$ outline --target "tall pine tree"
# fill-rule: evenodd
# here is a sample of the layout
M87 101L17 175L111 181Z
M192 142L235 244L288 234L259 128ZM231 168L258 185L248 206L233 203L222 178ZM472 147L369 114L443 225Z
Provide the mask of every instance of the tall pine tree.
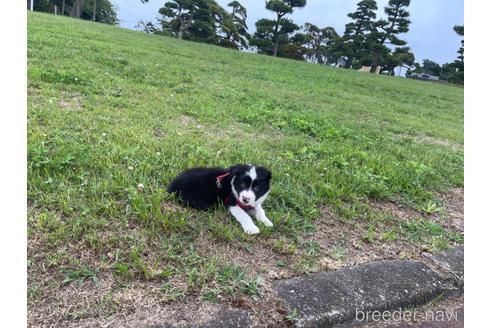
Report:
M376 0L362 0L357 5L356 11L348 14L348 17L352 18L353 21L347 24L343 38L340 40L341 44L337 47L342 50L342 52L346 60L345 65L346 68L350 68L353 66L359 66L364 63L370 53L370 47L369 47L371 34L375 31L375 24L377 5Z
M170 33L174 35L179 39L183 39L188 29L191 25L192 21L192 10L193 8L191 0L173 0L165 3L163 7L159 9L159 13L162 15L162 19L160 21L163 31Z
M461 46L459 50L458 51L458 55L457 60L455 60L453 64L456 69L456 73L450 78L449 79L450 82L458 84L464 84L464 38L461 41ZM464 27L463 25L456 25L453 29L459 36L464 37Z
M380 34L380 42L384 44L387 43L397 46L403 46L408 43L397 36L402 33L407 33L409 30L409 26L411 22L409 19L410 14L407 9L409 7L411 0L390 0L387 7L385 7L385 12L387 15L387 20L383 21L382 30Z
M260 52L277 56L282 45L286 45L289 41L289 34L299 29L299 26L293 23L292 20L285 18L286 14L291 14L295 8L300 8L306 6L306 0L266 0L266 9L274 12L276 16L275 20L261 19L256 22L256 32L253 37L251 44L257 46Z
M410 0L390 0L388 4L385 8L385 12L387 16L387 20L380 20L375 23L376 28L373 32L372 41L371 70L374 71L377 66L386 65L391 67L395 60L395 58L407 58L407 62L411 56L403 56L403 52L409 54L410 50L408 47L400 48L398 47L405 46L407 42L399 38L400 34L408 32L411 21L409 19L410 14L407 9L410 4ZM394 49L392 53L386 45L390 45ZM393 69L391 69L389 74L393 74Z
M159 20L160 26L156 25L151 22L145 22L141 21L139 25L146 33L162 34L176 37L180 39L216 44L220 46L237 49L242 48L247 48L250 37L247 31L246 19L247 15L246 8L237 1L232 1L228 6L232 8L232 13L227 11L214 0L173 0L165 3L159 12L163 17Z
M232 8L232 12L228 13L219 6L217 12L221 14L216 14L217 20L217 28L220 34L219 45L230 48L238 49L243 48L244 49L248 47L248 44L251 37L247 30L247 26L246 22L247 16L247 9L237 1L232 1L227 5Z
M217 43L217 37L215 23L214 8L219 5L213 0L173 0L165 3L164 7L160 8L159 12L162 16L160 23L162 27L162 32L154 27L145 30L160 33L170 34L175 36L179 39L183 39L201 42L212 43Z
M333 57L332 51L333 53L332 47L338 40L340 38L336 31L333 27L329 27L321 28L311 23L305 23L303 33L297 33L292 40L293 42L301 44L306 49L305 54L307 60L314 63L323 64L333 63L337 59Z
M461 46L459 50L458 49L458 54L459 54L458 58L463 64L464 62L464 39L462 39L461 42ZM459 36L464 37L464 25L455 25L453 29Z

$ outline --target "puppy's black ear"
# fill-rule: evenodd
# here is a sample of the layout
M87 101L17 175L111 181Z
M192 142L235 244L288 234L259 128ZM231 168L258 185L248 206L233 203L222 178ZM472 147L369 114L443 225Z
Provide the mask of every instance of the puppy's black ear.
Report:
M242 165L236 165L229 168L229 170L230 176L232 177L236 175L241 171Z
M269 181L271 179L272 175L272 173L267 169L263 167L256 167L256 169L257 175L259 180L265 180Z

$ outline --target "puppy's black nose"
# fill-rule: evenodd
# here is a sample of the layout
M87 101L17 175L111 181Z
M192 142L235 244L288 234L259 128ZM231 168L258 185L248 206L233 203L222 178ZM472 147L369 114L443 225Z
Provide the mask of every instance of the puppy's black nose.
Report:
M250 199L249 197L242 197L243 204L244 203L248 203Z

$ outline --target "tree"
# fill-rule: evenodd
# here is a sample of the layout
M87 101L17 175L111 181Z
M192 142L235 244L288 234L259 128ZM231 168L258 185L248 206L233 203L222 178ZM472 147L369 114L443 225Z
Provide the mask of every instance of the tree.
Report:
M35 11L51 13L54 13L54 5L58 5L57 1L47 0L35 0L33 4L33 10Z
M97 5L97 0L93 0L93 13L92 20L95 21L96 21L96 17Z
M411 51L409 47L396 47L386 58L386 62L383 67L382 71L388 71L391 76L395 75L394 69L399 66L404 66L408 68L414 64L415 60L415 56Z
M459 54L458 58L463 64L464 62L464 39L462 39L461 42L461 46L459 50L458 49L458 54ZM453 28L456 33L461 36L464 37L464 26L462 25L455 25L454 28Z
M97 22L114 25L118 23L117 14L113 5L109 0L93 0L86 3L82 10L80 17L81 19L90 20Z
M461 41L461 46L458 51L458 55L457 59L452 63L447 64L443 65L443 69L446 65L446 73L448 73L448 81L452 83L459 84L464 84L464 38ZM457 25L453 28L456 33L462 37L464 37L464 25Z
M324 64L330 64L337 61L338 57L334 55L334 46L339 38L340 38L334 28L330 27L320 28L312 23L306 23L303 28L303 32L296 33L289 41L282 50L282 56L298 60L306 60L313 63Z
M191 24L192 18L191 9L192 11L192 1L188 0L173 0L165 3L163 7L159 9L159 13L164 17L160 21L163 31L168 31L175 35L179 39L183 39L184 34L188 29Z
M300 28L290 20L284 20L276 36L275 29L275 21L267 19L260 19L255 23L256 27L256 31L251 40L251 45L258 47L258 52L263 54L274 55L281 56L284 47L288 44L290 39L289 35Z
M458 84L464 84L464 72L462 68L462 62L459 60L455 60L454 62L443 64L442 66L437 63L433 61L428 59L424 59L422 65L418 63L414 63L414 68L408 70L406 75L410 76L414 73L422 73L431 75L438 76L440 80L447 81L451 83Z
M440 79L454 83L456 83L457 79L457 74L459 73L459 69L457 67L455 63L445 63L447 64L443 64L440 70Z
M179 39L184 39L210 43L215 43L216 39L215 26L215 21L212 12L212 3L216 1L206 0L173 0L165 3L163 7L158 10L162 17L160 23L162 27L162 31L174 35Z
M357 68L363 65L371 65L371 73L376 70L377 66L382 66L390 72L390 74L394 74L395 63L413 63L414 59L413 55L408 47L400 47L406 45L406 41L399 38L399 34L408 32L411 21L408 19L410 15L407 8L410 4L410 0L389 0L388 6L385 7L386 19L382 19L376 20L376 16L377 4L375 0L362 0L357 5L356 11L347 15L354 21L346 25L346 29L343 37L337 44L333 46L333 53L341 55L345 58L345 67L349 68L353 66Z
M440 76L441 70L441 68L439 64L429 59L425 59L423 60L422 69L422 73L426 73L427 74L436 76Z
M397 46L402 46L407 44L407 42L398 38L398 35L402 33L407 33L409 30L409 26L411 22L408 18L410 14L406 9L410 4L410 0L390 0L389 5L385 8L385 12L387 15L387 20L382 22L382 31L380 34L380 42L384 44L387 43Z
M283 48L281 53L282 57L303 61L308 52L306 45L309 41L309 36L305 34L301 33L295 34Z
M306 48L301 45L302 44L295 43L291 43L284 47L282 57L288 58L296 60L302 61L306 58L303 57L305 56L307 52Z
M85 1L87 0L36 0L34 4L34 10L44 12L53 13L55 4L60 9L59 12L63 15L66 13L73 17L88 20L94 20L101 23L110 24L114 25L118 22L116 10L110 0L97 0L97 4L95 0Z
M388 4L385 8L385 12L387 16L387 20L380 20L375 23L376 29L372 31L370 40L375 43L371 45L372 54L371 71L374 71L377 66L395 63L394 59L402 56L402 50L407 48L400 48L396 53L392 53L386 45L390 45L395 47L407 45L407 42L399 38L399 34L405 33L409 31L409 26L411 22L408 18L410 15L406 8L410 5L410 0L390 0ZM404 52L409 53L410 49Z
M214 7L220 6L212 0L194 0L192 4L191 16L192 16L191 24L188 29L189 34L188 39L193 41L209 43L217 43L217 36L215 27L214 10L213 12Z
M370 54L369 41L369 37L374 32L376 27L375 24L377 5L376 0L362 0L357 5L356 11L347 15L354 20L345 26L345 33L338 46L346 59L345 67L350 69L355 63L359 67Z
M246 8L241 5L238 1L232 1L228 6L232 8L232 13L228 12L214 0L173 0L167 2L158 10L162 17L159 21L160 26L149 22L139 22L139 26L146 32L151 33L172 36L182 39L215 44L220 46L237 49L247 47L250 36L247 31L246 19L247 15Z
M248 44L251 37L247 30L248 28L246 23L247 15L247 11L245 7L241 5L238 1L233 1L227 5L233 9L231 14L233 22L236 28L235 34L231 34L231 39L235 42L241 44L243 48L246 48Z
M74 0L71 11L70 12L70 16L76 18L80 18L82 13L82 10L86 0Z
M261 19L256 22L256 32L253 37L252 44L258 47L261 53L267 53L277 57L279 54L280 47L288 42L289 34L299 29L300 28L289 19L285 18L286 14L291 14L295 8L300 8L306 6L306 0L267 0L265 3L267 9L274 12L276 16L275 20Z
M414 64L414 69L410 69L408 70L406 75L409 76L413 74L411 73L422 73L430 75L439 76L441 76L441 72L442 70L441 66L437 63L429 59L424 59L421 66L418 62Z
M218 45L236 49L243 48L247 48L250 39L250 35L247 31L247 26L246 22L247 16L247 9L237 1L232 1L227 6L232 8L232 12L225 11L222 7L218 6L216 10L216 21L218 33L220 35Z
M382 42L380 38L381 33L376 29L384 24L384 20L380 20L373 25L377 28L369 34L366 39L365 51L364 55L361 59L362 64L371 66L371 72L375 72L377 67L386 64L391 56L391 49Z
M333 49L332 47L337 41L340 38L335 29L331 27L320 28L312 23L305 23L304 28L304 34L297 34L298 39L304 41L304 46L306 49L306 59L311 62L315 62L319 64L327 64L337 60L332 55Z

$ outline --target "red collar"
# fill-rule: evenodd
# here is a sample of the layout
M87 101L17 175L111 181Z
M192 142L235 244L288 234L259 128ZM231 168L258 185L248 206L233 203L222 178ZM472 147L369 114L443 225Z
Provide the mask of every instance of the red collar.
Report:
M230 175L230 173L227 173L216 177L216 182L217 188L221 189L222 187L221 183L224 178ZM246 211L248 210L255 209L253 208L255 207L244 204L241 202L236 197L236 205ZM223 202L227 205L232 194L232 191L226 198Z
M244 204L241 202L236 197L236 205L240 207L241 208L246 211L251 210L255 208L254 206L251 206ZM226 198L224 201L224 204L227 205L231 196L233 195L232 191Z

